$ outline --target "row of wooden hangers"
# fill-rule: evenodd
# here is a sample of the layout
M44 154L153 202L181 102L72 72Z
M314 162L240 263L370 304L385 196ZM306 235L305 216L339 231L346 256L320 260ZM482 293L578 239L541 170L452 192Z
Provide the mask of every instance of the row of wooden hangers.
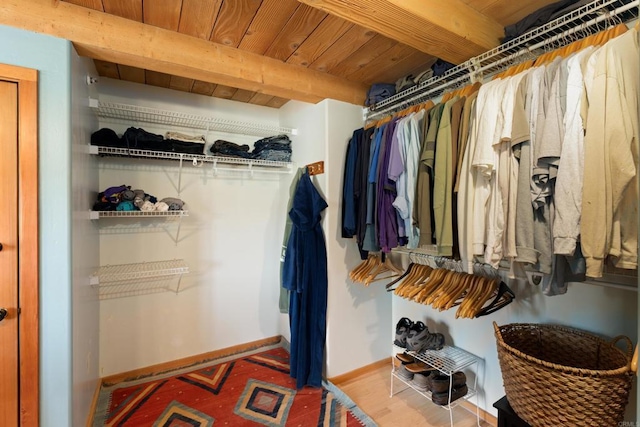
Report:
M376 254L369 254L366 260L365 260L351 271L349 275L350 279L355 283L359 283L367 286L376 281L393 278L399 276L403 271L394 265L391 261L388 256L379 256Z
M483 316L494 312L512 302L515 298L514 293L497 277L492 278L439 268L433 268L423 264L412 263L403 275L386 286L397 295L421 304L430 305L435 309L442 311L458 306L455 318L473 318ZM394 284L398 284L394 289L390 289Z
M504 78L516 75L530 68L544 65L549 63L558 57L565 58L572 54L580 51L590 46L601 46L610 40L622 34L627 31L627 25L620 23L608 29L590 35L559 48L542 54L534 60L529 60L513 66L502 72L495 75L494 79Z
M369 123L365 127L366 130L372 127L379 127L386 123L390 122L394 118L399 118L404 117L412 113L416 113L423 109L428 108L433 105L433 101L426 101L426 102L414 105L390 115L383 118L377 121Z

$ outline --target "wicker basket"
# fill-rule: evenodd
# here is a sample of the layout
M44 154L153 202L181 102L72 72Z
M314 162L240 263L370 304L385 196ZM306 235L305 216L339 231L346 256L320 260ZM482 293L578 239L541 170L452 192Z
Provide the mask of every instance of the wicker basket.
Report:
M510 324L499 327L494 321L499 360L507 399L517 414L533 427L544 426L554 427L563 426L616 426L623 420L633 377L630 367L632 344L628 337L620 336L609 342L584 331L555 325L529 324ZM628 347L627 354L614 346L620 339L624 339Z

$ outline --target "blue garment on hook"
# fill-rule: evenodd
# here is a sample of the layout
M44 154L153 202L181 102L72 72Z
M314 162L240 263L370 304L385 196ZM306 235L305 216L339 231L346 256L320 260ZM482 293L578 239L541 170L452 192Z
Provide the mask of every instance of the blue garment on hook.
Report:
M322 384L323 361L326 336L326 317L328 286L326 245L321 223L321 213L328 205L312 183L308 171L301 176L294 196L292 208L289 213L293 224L286 251L283 269L283 287L291 291L289 312L291 335L290 358L290 376L295 379L298 390L306 385L320 388Z

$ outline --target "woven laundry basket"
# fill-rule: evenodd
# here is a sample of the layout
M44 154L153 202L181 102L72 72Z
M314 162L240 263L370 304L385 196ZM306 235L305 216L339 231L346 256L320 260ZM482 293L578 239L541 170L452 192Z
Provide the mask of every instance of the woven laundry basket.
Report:
M632 344L628 337L620 336L609 342L587 332L562 326L538 324L509 324L500 327L494 322L499 360L507 399L517 414L533 427L584 426L617 426L623 419L632 384L633 374L630 370L630 361L632 354ZM621 339L625 339L628 348L626 353L614 346Z

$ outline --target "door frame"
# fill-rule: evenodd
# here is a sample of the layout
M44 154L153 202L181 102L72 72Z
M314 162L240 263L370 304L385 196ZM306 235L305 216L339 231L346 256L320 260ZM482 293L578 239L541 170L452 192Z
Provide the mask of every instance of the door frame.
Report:
M19 317L19 379L20 383L19 394L20 425L24 426L39 425L39 258L38 193L38 70L9 65L0 64L0 79L17 83L18 87L18 242Z

